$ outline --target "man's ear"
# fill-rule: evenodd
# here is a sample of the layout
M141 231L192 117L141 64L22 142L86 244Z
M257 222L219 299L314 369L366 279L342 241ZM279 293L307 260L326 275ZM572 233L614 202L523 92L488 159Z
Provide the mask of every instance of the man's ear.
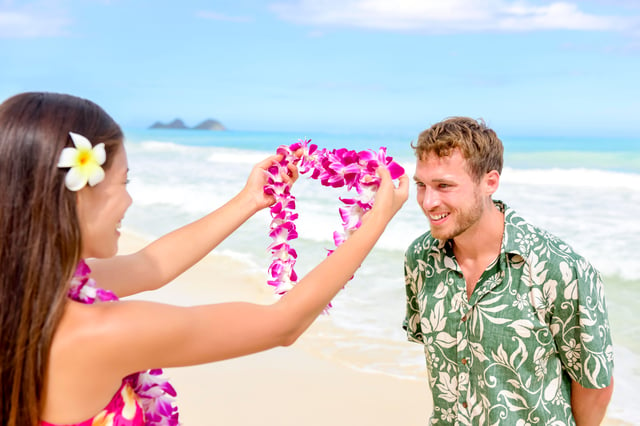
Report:
M500 178L500 174L496 170L492 170L485 175L484 179L484 183L485 191L486 195L492 195L498 190Z

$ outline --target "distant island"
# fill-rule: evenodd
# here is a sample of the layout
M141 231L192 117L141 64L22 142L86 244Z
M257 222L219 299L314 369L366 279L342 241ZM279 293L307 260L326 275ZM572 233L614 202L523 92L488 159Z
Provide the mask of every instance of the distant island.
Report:
M169 123L165 123L158 121L149 127L151 129L187 129L204 130L208 130L219 131L226 130L225 126L217 120L212 119L208 119L202 122L194 127L187 127L181 119L177 118Z

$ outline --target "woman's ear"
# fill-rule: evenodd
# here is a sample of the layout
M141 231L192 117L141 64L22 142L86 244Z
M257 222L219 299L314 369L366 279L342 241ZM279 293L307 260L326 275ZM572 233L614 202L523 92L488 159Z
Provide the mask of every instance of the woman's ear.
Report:
M76 191L75 190L76 205L76 209L80 209L85 205L87 204L87 200L86 200L88 195L87 192L88 192L86 187Z
M95 210L91 210L95 203L95 197L93 199L92 188L85 186L85 187L75 192L76 198L76 210L79 223L82 233L85 228L87 221L91 219L92 213L95 214Z

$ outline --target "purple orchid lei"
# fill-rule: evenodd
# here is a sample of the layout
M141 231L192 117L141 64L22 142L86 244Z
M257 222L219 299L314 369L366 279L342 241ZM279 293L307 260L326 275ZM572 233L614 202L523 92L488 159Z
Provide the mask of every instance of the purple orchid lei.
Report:
M162 377L162 369L154 369L133 374L123 379L132 387L139 398L139 402L145 414L145 425L152 426L179 426L178 415L178 409L175 403L176 391L166 379ZM119 299L113 292L98 288L95 281L89 276L91 271L84 260L80 260L70 286L68 297L76 301L87 304L98 302L115 301Z
M268 271L271 278L267 283L274 287L276 294L283 295L297 283L298 278L294 268L298 255L288 242L298 237L294 221L298 218L295 208L295 198L290 191L290 185L283 181L281 174L287 172L287 164L297 164L300 175L310 173L310 177L320 181L323 186L338 188L345 187L349 190L355 189L357 195L352 198L339 198L345 206L338 209L342 220L342 232L335 231L333 237L336 248L342 244L361 224L362 216L372 208L380 180L376 174L376 168L383 164L387 167L393 180L404 174L404 169L386 154L386 148L382 147L376 152L370 150L356 151L343 148L334 150L320 149L309 140L305 139L291 145L282 145L276 151L283 156L282 160L273 164L267 171L268 183L264 188L264 192L275 197L275 202L270 209L272 219L269 234L273 241L269 248L273 259ZM303 153L299 158L295 153L301 148ZM328 255L332 254L335 249L330 249Z

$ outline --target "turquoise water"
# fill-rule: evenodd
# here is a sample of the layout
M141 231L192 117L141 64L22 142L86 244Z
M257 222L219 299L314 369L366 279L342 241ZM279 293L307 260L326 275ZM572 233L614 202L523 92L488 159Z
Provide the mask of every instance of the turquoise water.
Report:
M496 198L503 200L531 222L559 236L592 262L604 275L616 355L616 389L610 412L612 416L640 423L640 411L632 397L640 384L640 331L634 316L640 307L640 140L504 138L505 166ZM169 130L126 130L131 182L130 188L134 201L123 226L149 237L156 237L205 214L226 201L241 189L253 164L276 151L277 145L293 143L300 138L310 138L322 148L377 149L382 146L413 175L414 159L410 144L418 135L304 134L264 132ZM328 357L345 350L368 354L354 358L352 367L423 380L424 359L420 345L407 346L400 326L404 313L404 280L402 274L403 251L413 239L428 229L428 224L414 199L413 187L410 199L396 217L354 278L336 298L330 315L335 331L325 349ZM340 228L338 190L321 188L319 183L302 176L293 188L300 217L296 223L300 237L293 244L300 256L295 269L302 275L322 259L333 243L332 232ZM270 219L267 211L258 214L220 246L217 251L245 261L248 268L265 275L269 263L267 227ZM371 359L366 365L361 365L362 359Z

